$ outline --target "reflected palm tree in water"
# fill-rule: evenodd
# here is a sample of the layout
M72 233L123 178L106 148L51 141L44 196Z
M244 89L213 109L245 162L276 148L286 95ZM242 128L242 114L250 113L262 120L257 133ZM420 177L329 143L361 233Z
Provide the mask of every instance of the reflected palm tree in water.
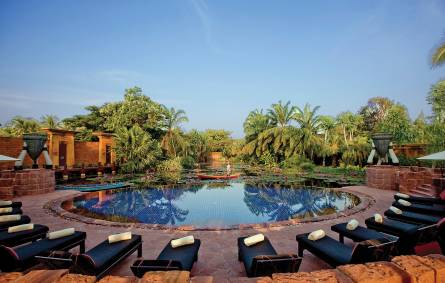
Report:
M119 215L124 216L139 222L148 223L169 224L174 225L178 222L183 222L190 211L179 208L174 201L179 199L182 194L189 189L180 190L176 189L131 189L124 191L109 191L114 197L102 202L100 206L97 205L99 201L99 195L86 199L78 202L76 207L83 207L92 212L102 215ZM191 188L190 191L195 192L196 190Z
M253 186L246 186L244 192L244 201L252 213L259 215L267 215L270 221L280 221L298 218L311 218L316 216L325 215L337 212L339 209L339 201L344 201L349 205L341 206L347 208L353 205L349 199L349 195L342 192L335 191L328 189L314 189L302 188L298 189L290 188L275 188L268 186L261 187Z

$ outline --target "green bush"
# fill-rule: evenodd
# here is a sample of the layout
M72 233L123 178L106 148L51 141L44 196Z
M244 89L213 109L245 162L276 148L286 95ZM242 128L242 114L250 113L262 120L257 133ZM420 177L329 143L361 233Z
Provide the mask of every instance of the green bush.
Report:
M157 166L157 172L161 173L164 172L179 172L182 170L181 159L182 158L177 157L176 158L168 159L163 161L159 164Z
M259 163L268 167L275 167L277 165L274 158L270 152L268 152L260 156L259 161L261 162Z
M189 156L186 156L181 159L181 164L184 169L193 169L195 165L195 161L193 157Z
M311 162L302 162L299 166L302 170L307 171L313 171L315 167L315 165Z
M304 156L300 156L296 155L288 158L281 162L280 165L281 168L294 168L301 167L299 166L303 163L311 163L311 161L305 157Z

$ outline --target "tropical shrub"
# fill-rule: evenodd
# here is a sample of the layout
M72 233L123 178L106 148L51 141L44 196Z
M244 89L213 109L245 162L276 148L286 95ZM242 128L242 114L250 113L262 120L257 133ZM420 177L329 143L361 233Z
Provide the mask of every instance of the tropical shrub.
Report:
M182 158L177 157L175 158L173 158L165 160L159 163L156 168L157 168L157 172L161 172L159 173L166 172L179 172L182 170L181 159Z
M185 169L193 169L195 166L195 159L191 156L185 156L181 158L181 166Z
M159 143L151 138L150 134L145 131L137 124L129 129L125 128L120 128L116 133L114 150L116 154L116 158L120 165L121 170L126 173L131 173L140 172L154 166L157 162L162 153L159 146Z
M314 171L315 166L312 162L308 161L310 162L304 162L299 165L300 168L305 171Z

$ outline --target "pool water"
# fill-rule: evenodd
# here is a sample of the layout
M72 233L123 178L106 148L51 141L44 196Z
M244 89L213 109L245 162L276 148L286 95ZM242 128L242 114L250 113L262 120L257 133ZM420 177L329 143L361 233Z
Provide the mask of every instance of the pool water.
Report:
M171 226L192 225L196 227L217 228L225 228L240 224L249 224L297 219L306 219L334 213L354 207L360 203L360 199L356 196L348 193L330 189L316 188L288 188L268 186L256 186L248 185L242 182L234 182L230 183L209 183L188 188L170 188L166 189L146 188L142 189L132 188L95 192L86 194L63 203L63 207L73 212L90 217L120 222L135 222L153 224L162 224Z

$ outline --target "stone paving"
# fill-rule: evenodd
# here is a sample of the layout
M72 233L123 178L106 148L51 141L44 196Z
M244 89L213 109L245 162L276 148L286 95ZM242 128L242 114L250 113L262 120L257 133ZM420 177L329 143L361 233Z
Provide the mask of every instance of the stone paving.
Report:
M129 228L88 224L74 220L70 220L51 214L43 208L50 201L79 193L74 191L58 191L44 195L26 196L14 199L23 202L23 210L25 214L31 217L33 223L43 224L49 226L50 230L56 230L70 227L87 232L86 249L91 248L107 238L109 234L119 233L130 230L135 234L140 234L143 238L143 258L155 258L170 239L192 234L202 242L199 254L199 258L192 271L192 276L210 275L222 281L226 278L233 277L245 276L243 265L237 261L237 247L236 243L238 237L258 233L263 233L270 239L277 252L285 254L297 254L297 244L295 240L295 235L321 229L325 230L332 237L337 239L338 235L330 230L331 225L347 221L352 218L356 219L363 225L365 219L377 212L382 214L392 203L394 191L388 191L375 189L364 186L345 187L343 190L367 195L376 201L368 208L355 214L334 219L310 223L306 223L288 226L235 230L207 231L192 231L144 229L136 227ZM305 251L300 271L313 271L330 267L322 261ZM136 260L136 253L112 269L110 275L131 275L129 266ZM351 241L345 240L346 244L352 245Z

